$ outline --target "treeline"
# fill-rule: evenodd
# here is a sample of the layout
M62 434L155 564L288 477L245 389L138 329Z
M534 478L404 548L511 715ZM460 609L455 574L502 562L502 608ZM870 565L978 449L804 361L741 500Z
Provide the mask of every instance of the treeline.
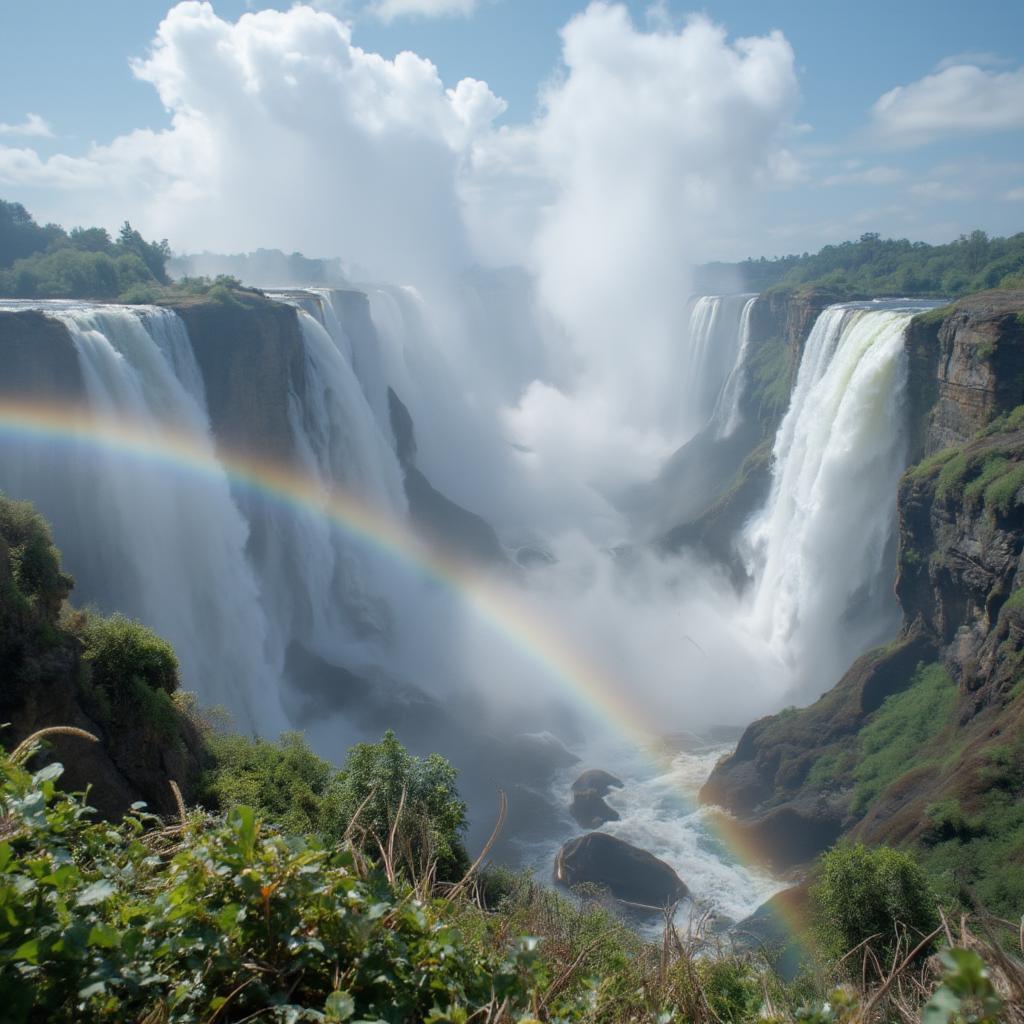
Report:
M147 241L126 220L115 240L103 227L74 228L69 232L58 224L39 225L21 204L0 200L0 296L18 298L72 298L137 300L132 297L170 283L165 266L172 252L167 241Z
M696 290L713 292L736 289L762 291L777 286L819 285L853 297L922 296L956 298L970 293L995 288L1024 288L1024 231L1008 237L992 238L978 229L947 244L935 245L903 239L882 239L878 233L866 233L857 240L823 247L819 252L773 258L749 259L736 264L714 263L698 268Z

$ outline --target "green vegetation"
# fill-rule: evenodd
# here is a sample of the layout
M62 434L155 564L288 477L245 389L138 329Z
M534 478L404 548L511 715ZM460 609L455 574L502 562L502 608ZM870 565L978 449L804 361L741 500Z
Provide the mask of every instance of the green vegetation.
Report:
M60 553L54 545L49 525L29 503L12 501L0 494L0 560L6 552L10 572L8 576L0 563L0 611L4 605L13 610L23 612L31 610L38 615L55 599L59 602L71 588L71 577L60 569Z
M876 233L863 234L858 240L826 246L815 254L789 255L772 259L751 259L732 265L713 264L701 269L699 276L712 281L724 273L741 274L745 289L760 291L779 285L794 287L812 285L827 287L850 296L941 296L952 298L991 288L1024 288L1024 232L1005 238L989 238L984 231L975 231L947 244L933 245L901 239L883 239Z
M77 630L83 646L83 657L88 665L92 683L111 694L128 681L137 681L152 689L173 693L178 687L178 660L171 645L140 623L117 613L109 618L88 614L83 616Z
M964 778L961 783L969 795L961 801L946 800L928 809L929 829L921 855L921 863L935 882L943 898L949 903L959 902L967 906L979 903L1000 916L1017 919L1024 902L1024 802L1024 739L1015 734L986 748L972 778ZM963 805L968 798L970 810Z
M888 697L866 726L860 731L860 757L853 772L856 785L852 807L853 813L862 813L883 790L924 758L926 745L948 725L956 696L955 685L941 665L919 665L910 685L906 690Z
M165 269L172 252L167 241L148 242L126 220L115 241L103 228L73 228L69 233L55 223L40 227L22 205L0 200L0 297L31 299L54 298L79 298L137 303L159 303L199 297L226 304L248 305L260 300L261 292L244 288L236 278L221 276L212 279L193 276L172 284Z
M912 949L938 926L937 902L923 871L910 855L884 847L870 849L862 845L839 844L822 857L812 895L816 911L816 927L824 949L837 958L858 947L864 947L871 955L867 961L879 976L885 975L896 948ZM859 960L852 965L855 972L860 966Z
M299 733L286 733L279 742L248 738L234 733L210 732L205 740L212 761L204 780L200 799L210 807L225 809L242 802L286 830L336 844L347 834L367 856L376 856L391 842L393 858L410 873L422 872L428 862L435 864L440 878L454 880L463 874L469 865L461 837L465 827L465 806L457 793L455 768L438 754L423 759L410 755L389 730L378 744L361 743L351 748L341 771L314 753Z
M39 743L31 740L9 756L0 751L0 978L6 1020L99 1022L304 1021L398 1024L641 1024L737 1024L885 1020L896 1005L965 1012L977 1004L996 1016L1003 1010L990 969L977 950L1017 982L1015 964L966 932L962 944L976 950L967 958L954 949L944 955L942 975L922 983L905 968L878 989L889 952L907 953L936 923L935 901L914 861L892 850L843 846L822 858L814 899L822 937L837 957L863 943L867 972L854 957L785 985L761 955L734 953L701 933L668 929L663 943L647 943L591 894L569 899L537 884L527 875L496 871L453 887L434 885L432 871L412 876L384 850L375 863L347 839L330 844L289 832L241 804L214 818L194 811L171 825L135 809L118 823L94 822L82 799L58 791L59 764L33 772L25 767ZM857 985L829 991L844 976Z
M75 228L69 234L57 225L38 226L21 204L0 201L0 295L22 298L78 298L113 299L130 290L148 286L157 287L170 284L164 268L171 251L167 242L148 242L126 221L115 241L101 228Z

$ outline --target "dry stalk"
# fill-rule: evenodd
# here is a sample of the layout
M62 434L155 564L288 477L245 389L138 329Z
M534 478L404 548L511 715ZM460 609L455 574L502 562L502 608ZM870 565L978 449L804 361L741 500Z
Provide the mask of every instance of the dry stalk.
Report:
M449 898L455 900L464 890L489 853L503 828L508 814L508 798L505 790L499 790L499 812L496 824L489 838L478 856L471 865L463 877L452 889L449 894Z
M93 742L99 742L98 737L80 728L68 726L53 726L37 730L21 742L10 755L10 760L16 764L22 764L34 750L36 744L46 737L54 735L64 735L73 736Z

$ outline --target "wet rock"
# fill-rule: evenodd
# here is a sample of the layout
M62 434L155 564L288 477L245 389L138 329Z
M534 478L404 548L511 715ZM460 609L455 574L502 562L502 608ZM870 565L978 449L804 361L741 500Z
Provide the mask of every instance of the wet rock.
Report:
M618 777L602 769L588 769L579 776L572 785L573 794L593 792L599 797L605 797L612 788L622 788L624 784Z
M642 849L603 832L591 832L565 844L558 853L555 864L555 881L568 887L589 883L605 888L618 900L653 908L660 908L674 903L688 895L688 888L670 865Z
M603 799L612 788L622 788L622 781L610 773L601 769L591 769L582 773L572 785L572 797L570 812L577 823L583 828L594 829L607 822L620 820L620 814Z

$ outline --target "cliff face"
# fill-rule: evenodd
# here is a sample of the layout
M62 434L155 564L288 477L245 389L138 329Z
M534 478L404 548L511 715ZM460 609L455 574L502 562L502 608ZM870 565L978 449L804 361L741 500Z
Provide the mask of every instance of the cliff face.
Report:
M993 291L969 296L948 307L915 318L908 329L906 341L909 364L909 397L912 432L912 457L914 461L950 446L964 445L995 416L1024 402L1024 291Z
M1024 862L1024 813L1011 821L992 800L1019 804L1024 794L1024 702L1018 698L1024 682L1024 407L1024 343L1018 311L1024 310L1024 294L971 296L942 313L916 318L910 334L911 412L917 419L917 447L933 453L903 476L898 498L900 548L896 591L905 616L901 636L890 646L862 656L835 687L812 706L766 718L748 727L735 752L718 765L700 795L703 802L721 805L736 816L735 826L775 864L786 867L805 862L843 832L872 842L913 843L935 870L962 878L966 870L993 906L1006 898L996 857L985 852L1001 843L1001 863Z
M752 306L746 375L740 398L741 423L732 435L724 439L716 438L713 426L706 429L670 456L657 481L635 499L656 523L658 547L671 552L685 546L698 547L714 558L729 562L734 533L764 498L770 482L770 444L786 411L807 336L821 311L839 298L825 289L802 289L777 289L760 296Z
M199 299L174 303L171 308L184 320L204 382L211 423L217 442L230 450L257 451L273 459L287 459L293 455L292 427L288 421L289 394L300 400L305 391L305 363L300 326L295 308L267 300L256 300L243 307Z
M81 397L83 384L79 365L72 342L64 325L34 310L0 313L0 363L4 371L0 374L0 397L24 400L32 396L43 396L51 400L74 400Z

